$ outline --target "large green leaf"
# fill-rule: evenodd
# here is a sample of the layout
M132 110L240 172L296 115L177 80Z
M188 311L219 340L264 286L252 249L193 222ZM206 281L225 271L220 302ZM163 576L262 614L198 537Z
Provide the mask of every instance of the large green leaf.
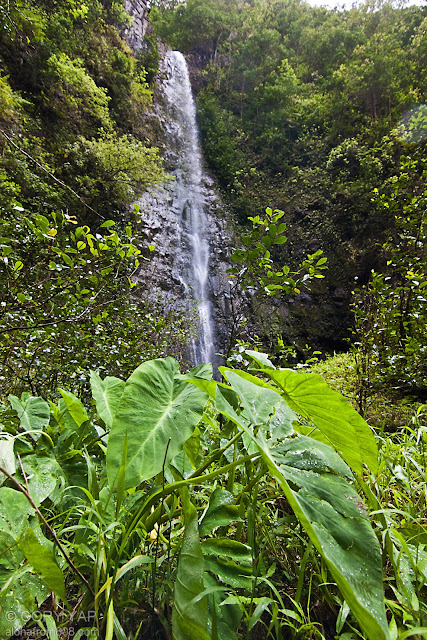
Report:
M89 417L83 404L73 393L60 389L59 390L61 393L66 410L64 414L67 427L71 427L74 430L78 430L83 424L89 420ZM70 417L74 424L70 424ZM62 402L59 406L63 407Z
M194 601L204 590L203 578L204 570L204 563L202 550L199 538L197 516L197 510L190 501L188 489L181 492L184 512L185 532L179 557L177 574L174 591L174 604L172 618L173 640L210 640L206 628L208 613L206 596L195 602Z
M193 432L202 415L207 396L204 392L188 382L177 379L179 372L178 363L172 358L150 360L137 368L127 381L111 428L107 450L107 468L109 481L111 486L116 482L122 459L124 444L127 443L127 451L124 484L126 488L134 487L159 473L164 465L176 456Z
M274 369L276 368L265 353L253 351L254 350L245 350L245 354L252 360L255 365L261 368L269 368Z
M293 423L299 418L272 386L254 376L243 371L235 371L221 367L221 371L230 383L235 392L239 395L241 403L244 409L244 413L240 415L240 419L247 418L253 426L258 425L264 425L268 428L269 436L276 439L288 437L293 434ZM218 387L216 399L218 404L220 387Z
M19 546L30 564L46 585L63 600L66 600L64 576L56 561L53 551L40 543L35 533L31 528L27 528L18 541Z
M10 637L27 623L31 615L49 594L50 590L39 577L30 573L30 566L22 564L25 559L25 555L17 544L20 536L24 534L28 526L29 516L33 514L34 510L23 493L7 487L1 487L0 492L0 633L0 638Z
M97 373L92 371L90 375L90 379L92 394L95 400L98 414L104 422L107 427L111 428L112 422L120 401L125 385L124 381L112 376L107 376L103 381Z
M29 515L35 512L23 493L7 487L2 487L0 490L0 532L5 533L11 536L15 539L19 537L28 520Z
M294 411L309 418L356 473L361 474L365 463L373 473L378 469L378 453L374 436L369 426L351 405L340 394L329 387L320 375L298 373L288 369L275 370L269 369L264 371L282 388L284 399Z
M39 577L30 573L30 565L25 565L22 567L16 567L13 571L9 571L4 575L0 575L0 609L1 613L0 618L0 638L10 638L22 628L29 620L33 614L47 597L51 590L41 581Z
M50 416L50 408L48 403L40 397L29 396L28 394L23 393L20 399L13 395L9 395L9 400L12 407L16 412L20 420L21 429L25 431L42 430L49 424ZM34 439L37 439L38 435L34 434Z
M63 476L63 472L55 458L46 456L29 455L24 457L22 460L23 467L26 475L30 494L37 506L38 506L54 492Z
M347 479L349 471L342 475L342 462L333 450L327 455L328 446L304 437L283 443L275 447L258 437L257 442L270 471L279 483L288 501L317 549L323 556L342 594L369 640L385 640L389 638L384 602L381 554L378 542L369 522L363 502Z
M216 488L211 495L208 508L200 524L199 530L201 536L206 535L219 526L229 525L232 521L241 521L240 508L235 503L235 497L229 492L220 488Z
M221 371L238 395L245 410L245 414L248 418L253 426L267 423L274 412L276 405L282 402L281 396L277 392L257 378L242 371L234 371L227 369L221 368Z

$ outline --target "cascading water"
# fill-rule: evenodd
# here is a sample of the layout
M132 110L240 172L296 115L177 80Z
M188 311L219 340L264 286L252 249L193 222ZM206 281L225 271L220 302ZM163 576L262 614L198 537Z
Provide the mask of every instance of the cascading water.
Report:
M168 206L176 218L178 224L172 223L176 235L170 254L172 261L172 277L181 283L182 290L189 307L196 305L198 319L197 336L192 342L192 358L195 364L212 361L214 353L214 332L211 307L208 296L209 257L210 249L206 231L208 227L202 183L202 159L196 117L196 113L186 60L180 52L170 50L165 57L166 78L163 87L168 115L167 133L169 152L167 163L174 178L167 186L168 198Z

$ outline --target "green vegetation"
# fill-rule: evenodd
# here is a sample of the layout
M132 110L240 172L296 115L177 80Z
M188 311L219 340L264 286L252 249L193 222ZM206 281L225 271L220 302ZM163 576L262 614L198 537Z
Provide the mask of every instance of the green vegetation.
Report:
M4 474L0 500L2 548L11 549L2 562L0 599L2 612L13 611L15 616L1 615L0 624L4 637L28 623L61 631L72 628L76 637L131 638L171 637L181 639L252 637L261 626L263 637L326 638L330 625L341 640L362 636L372 640L423 635L427 628L423 589L427 580L422 521L425 513L422 470L425 437L419 412L412 428L403 433L400 445L384 439L380 469L375 435L355 410L317 375L275 368L264 353L245 351L251 365L247 371L222 368L224 383L214 383L210 365L203 365L182 376L173 358L151 360L138 367L126 381L91 373L92 406L87 408L70 392L63 390L57 404L26 394L9 396L10 408L4 407L0 471ZM37 610L48 611L44 602L51 591L55 596L55 612L33 615ZM358 488L375 514L369 518ZM385 568L386 609L381 571L382 562ZM412 507L404 502L410 495Z
M146 114L151 105L152 95L141 59L136 59L118 32L129 20L120 3L67 1L12 1L0 9L0 298L0 397L30 389L32 393L48 395L64 384L79 395L89 392L87 373L92 367L106 374L126 374L145 358L171 354L180 357L190 333L177 313L165 310L161 301L144 301L143 291L136 297L134 274L153 249L151 245L142 246L136 230L141 219L137 209L130 215L130 205L150 186L164 178L160 151L149 138ZM157 58L153 57L149 71L153 77Z
M336 11L290 0L188 0L184 3L160 2L150 15L156 29L172 46L190 54L197 76L199 118L205 155L222 188L227 203L242 224L262 211L266 203L285 212L289 242L273 252L277 264L299 265L301 256L322 249L329 260L325 279L312 286L311 299L296 298L290 311L296 321L283 328L284 311L272 305L268 313L282 319L282 328L278 328L297 348L302 358L305 343L323 351L344 350L352 322L350 303L356 275L359 286L368 284L372 270L386 275L386 262L393 258L377 249L391 235L395 240L399 229L393 219L398 210L384 207L383 199L392 200L399 181L399 202L409 204L414 182L423 183L421 166L426 156L426 9L389 2L365 2L346 11ZM270 352L276 339L259 316L257 332ZM406 182L398 176L408 173Z
M119 0L11 0L0 6L0 606L0 638L41 635L112 640L357 640L420 640L427 636L426 376L426 245L427 33L425 9L368 3L339 13L292 0L156 0L149 13L158 35L191 56L198 93L198 112L205 154L238 224L230 271L232 313L227 366L220 368L221 381L213 380L209 363L186 372L185 350L191 330L188 320L157 302L144 300L142 266L155 248L141 239L139 207L130 207L146 189L164 179L159 129L148 115L160 57L156 34L150 33L136 57L119 35L129 20ZM318 362L318 355L346 345L349 351Z

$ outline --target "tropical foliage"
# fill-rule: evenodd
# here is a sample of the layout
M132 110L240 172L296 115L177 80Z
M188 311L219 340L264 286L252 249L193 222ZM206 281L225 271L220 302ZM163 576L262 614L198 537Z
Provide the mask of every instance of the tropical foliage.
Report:
M155 247L140 232L140 209L130 206L147 188L164 179L161 157L162 129L150 112L160 55L155 33L148 34L139 54L133 54L120 35L130 21L120 1L11 0L0 6L0 591L0 637L101 638L108 640L291 640L398 640L427 638L427 546L425 385L426 287L425 220L426 196L426 9L373 3L332 11L291 0L157 0L150 3L156 33L191 55L204 151L232 214L236 240L229 271L233 314L228 363L213 375L210 363L188 371L186 348L192 328L186 319L143 294L151 285L142 267ZM346 346L345 337L352 339L350 352L314 365L320 351Z
M411 173L419 181L422 170L401 168L409 161L424 162L426 155L426 8L388 2L354 3L351 9L329 9L287 0L188 0L184 2L161 2L150 13L156 31L175 47L190 53L196 68L199 116L205 155L222 188L227 204L244 226L268 204L285 212L289 242L274 251L278 266L299 264L301 255L323 249L329 266L324 279L311 287L310 298L295 296L291 312L295 322L283 324L289 311L272 303L264 313L275 319L273 332L259 315L257 333L271 352L278 332L286 333L288 344L295 343L301 358L307 343L321 351L344 350L352 321L349 311L355 276L358 286L367 284L372 270L386 275L386 261L393 258L376 248L391 236L396 239L395 212L371 193L375 190L389 200L394 198L395 180L399 180L399 201L411 198ZM401 172L409 174L406 182L399 178Z
M421 594L427 579L421 531L416 523L418 516L404 512L400 503L382 510L383 494L394 475L377 486L378 452L373 432L355 410L317 375L275 368L265 354L248 350L249 371L222 368L224 383L213 382L211 367L205 364L182 376L173 358L151 360L139 366L126 381L91 373L93 406L87 409L73 393L63 390L57 404L25 393L21 397L9 396L10 408L4 407L1 458L1 536L3 548L13 549L2 560L1 635L9 635L25 625L72 630L76 637L154 638L160 631L176 639L251 637L256 627L264 627L263 637L328 637L326 627L341 609L336 624L337 638L352 638L359 628L366 639L396 638L404 623L413 635L423 633L426 613ZM406 447L414 449L406 473L419 474L419 452L411 437L416 429L406 435ZM384 461L394 470L399 458L391 443L385 443ZM310 599L323 593L324 608L316 613ZM382 576L383 560L387 570L387 621ZM369 518L364 499L378 514ZM394 509L403 515L399 525L395 523ZM405 475L404 487L411 491L409 476ZM421 494L416 508L426 509ZM405 537L408 528L413 532L409 543Z

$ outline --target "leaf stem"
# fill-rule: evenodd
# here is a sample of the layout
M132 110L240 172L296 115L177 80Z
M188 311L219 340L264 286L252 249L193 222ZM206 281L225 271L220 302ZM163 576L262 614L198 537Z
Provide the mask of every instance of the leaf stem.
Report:
M0 472L4 474L16 487L17 489L23 493L37 514L41 521L49 531L67 563L73 571L87 587L93 596L95 595L92 587L80 571L79 571L70 558L58 538L55 532L46 520L29 493L22 485L19 481L18 481L1 466L0 467Z

